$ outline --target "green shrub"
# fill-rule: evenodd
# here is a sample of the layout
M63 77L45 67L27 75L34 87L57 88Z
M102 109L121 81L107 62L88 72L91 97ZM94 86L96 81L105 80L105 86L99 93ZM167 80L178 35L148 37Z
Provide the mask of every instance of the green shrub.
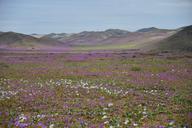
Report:
M133 66L131 69L131 71L141 71L141 67L137 66Z

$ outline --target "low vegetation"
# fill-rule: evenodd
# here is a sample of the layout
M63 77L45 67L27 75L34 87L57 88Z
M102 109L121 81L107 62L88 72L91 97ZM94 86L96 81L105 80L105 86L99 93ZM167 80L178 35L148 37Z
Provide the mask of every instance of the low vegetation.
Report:
M131 128L149 127L160 128L168 128L191 127L192 111L192 82L191 78L192 74L192 59L181 55L175 59L168 59L166 52L163 56L138 54L131 54L113 53L83 53L79 54L73 53L59 53L55 54L43 53L30 53L26 54L18 53L2 53L0 57L0 127L6 127L31 128L35 127L42 128L58 128L62 127L81 128Z

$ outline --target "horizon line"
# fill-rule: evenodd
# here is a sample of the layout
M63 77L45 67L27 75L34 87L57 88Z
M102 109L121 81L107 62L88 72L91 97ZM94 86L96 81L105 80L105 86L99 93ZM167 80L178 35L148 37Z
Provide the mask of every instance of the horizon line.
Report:
M156 29L175 30L180 29L184 27L191 26L192 24L188 25L172 28L162 28L154 26L149 27L145 27L138 29L137 29L133 31L131 31L127 29L115 28L111 28L99 30L86 30L74 32L54 32L40 33L32 32L28 33L16 31L8 30L10 31L1 31L0 29L0 32L6 33L9 32L19 33L29 35L37 34L39 35L54 34L59 34L63 33L68 34L75 34L85 32L103 32L109 30L120 30L130 32L136 32L142 29L156 28Z

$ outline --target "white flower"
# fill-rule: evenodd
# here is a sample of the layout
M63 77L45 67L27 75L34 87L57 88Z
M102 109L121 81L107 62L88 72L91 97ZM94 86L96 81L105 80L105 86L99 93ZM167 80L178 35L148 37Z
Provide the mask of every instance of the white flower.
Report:
M108 108L103 108L103 110L108 110Z
M113 103L109 103L108 106L108 107L112 107L113 105Z
M105 114L102 118L102 119L106 119L107 117Z
M23 122L27 120L27 117L23 114L22 113L19 117L19 122Z
M114 126L110 126L109 128L114 128Z
M49 128L54 128L54 124L50 124L52 125L49 125Z
M144 115L146 115L148 113L145 111L141 113Z
M147 109L146 105L145 107L144 105L144 111L148 110Z
M46 116L44 115L39 115L38 113L37 118L44 118Z
M105 121L104 124L108 124L109 122L110 121Z
M136 123L134 123L133 126L137 127L139 125Z
M104 115L108 114L106 112L102 112L103 116Z
M169 122L169 125L173 125L175 122L176 121L173 121Z
M128 118L127 120L126 118L124 123L126 126L129 122Z

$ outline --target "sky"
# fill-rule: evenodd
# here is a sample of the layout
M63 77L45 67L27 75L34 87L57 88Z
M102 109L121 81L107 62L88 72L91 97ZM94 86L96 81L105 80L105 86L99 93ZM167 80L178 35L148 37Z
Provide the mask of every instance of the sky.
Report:
M188 25L192 25L192 0L0 0L0 31L12 31L29 34L34 33L44 34L49 33L59 33L63 32L68 33L74 33L84 31L100 31L112 28L115 29L122 29L132 31L142 28L152 27L165 28L172 29Z

